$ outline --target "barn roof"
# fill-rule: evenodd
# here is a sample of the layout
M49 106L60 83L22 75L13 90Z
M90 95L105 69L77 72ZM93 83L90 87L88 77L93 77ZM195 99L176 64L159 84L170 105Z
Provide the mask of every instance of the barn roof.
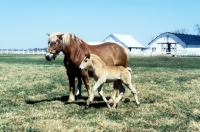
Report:
M149 43L149 44L156 39L161 35L166 34L172 34L176 36L182 40L184 42L189 45L200 45L200 36L196 35L186 34L174 33L168 32L164 32L166 33L163 33L158 36Z
M185 34L171 33L173 34L180 38L181 40L187 44L198 45L200 45L200 36L196 35Z
M116 34L111 34L102 41L107 42L116 42L122 45L127 48L133 48L131 47L138 48L143 48L144 46L137 41L130 35Z

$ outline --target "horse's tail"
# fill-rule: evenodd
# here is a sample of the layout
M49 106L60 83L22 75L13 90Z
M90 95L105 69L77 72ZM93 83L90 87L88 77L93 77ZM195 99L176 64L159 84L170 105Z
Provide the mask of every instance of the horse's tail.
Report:
M132 69L130 67L126 67L126 70L127 68L129 72L132 72Z

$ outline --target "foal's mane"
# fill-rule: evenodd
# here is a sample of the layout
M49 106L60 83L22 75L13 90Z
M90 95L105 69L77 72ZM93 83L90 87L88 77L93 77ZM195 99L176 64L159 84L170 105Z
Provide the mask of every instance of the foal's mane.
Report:
M102 64L106 65L100 57L94 54L90 54L90 56L94 57L96 59L102 63Z

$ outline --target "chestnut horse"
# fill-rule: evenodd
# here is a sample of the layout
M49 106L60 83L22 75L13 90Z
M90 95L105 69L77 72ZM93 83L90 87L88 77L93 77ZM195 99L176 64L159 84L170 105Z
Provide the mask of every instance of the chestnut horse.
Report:
M127 67L119 66L108 66L102 61L100 57L94 54L91 54L89 53L85 55L85 57L81 63L79 67L82 70L90 68L93 72L93 76L96 82L91 91L91 94L87 101L86 106L88 109L91 101L92 102L94 98L94 94L97 89L98 89L99 94L106 103L109 108L110 108L110 105L103 93L103 87L102 89L103 84L109 82L113 82L119 80L129 88L132 94L133 94L137 105L139 106L140 102L139 103L136 90L133 86L131 82L131 74L130 72L132 71L131 68ZM114 102L113 108L114 107L116 107L121 99L125 91L125 89L120 87L119 90L120 91L119 95Z
M126 49L119 45L115 43L110 42L106 42L102 44L96 45L90 45L81 39L74 35L69 33L63 33L55 32L57 33L47 34L49 37L47 53L46 53L45 57L47 61L52 61L50 60L55 59L58 54L62 51L65 56L64 57L64 63L69 81L70 89L70 93L68 101L69 102L75 101L75 77L77 77L79 82L78 84L80 96L81 96L81 89L80 91L81 83L81 77L83 81L87 90L89 96L91 92L90 87L89 79L89 75L90 71L88 70L81 70L80 71L79 66L84 58L85 57L85 53L88 52L95 54L101 57L101 58L107 65L111 65L122 66L126 67L128 60L128 53ZM122 85L118 83L114 83L114 90L112 95L110 101L114 101L118 93L118 87L121 87Z

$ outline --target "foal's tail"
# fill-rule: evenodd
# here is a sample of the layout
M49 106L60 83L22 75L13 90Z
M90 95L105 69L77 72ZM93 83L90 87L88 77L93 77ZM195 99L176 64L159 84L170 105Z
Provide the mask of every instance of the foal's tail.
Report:
M126 67L126 70L127 68L129 72L132 72L132 69L130 67Z

